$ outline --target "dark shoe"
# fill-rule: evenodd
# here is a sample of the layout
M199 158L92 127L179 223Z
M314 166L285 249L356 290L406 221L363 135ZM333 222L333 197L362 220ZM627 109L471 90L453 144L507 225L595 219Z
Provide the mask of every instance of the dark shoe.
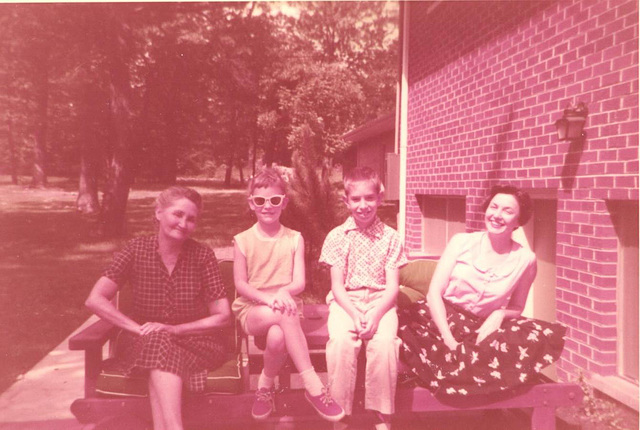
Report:
M326 420L333 422L340 421L345 415L344 409L332 399L327 388L323 388L323 393L317 396L311 396L308 391L305 390L305 398L314 408L319 415Z
M256 398L253 405L252 410L252 417L257 420L264 420L268 418L271 414L275 408L274 397L274 390L266 388L259 388L256 392Z

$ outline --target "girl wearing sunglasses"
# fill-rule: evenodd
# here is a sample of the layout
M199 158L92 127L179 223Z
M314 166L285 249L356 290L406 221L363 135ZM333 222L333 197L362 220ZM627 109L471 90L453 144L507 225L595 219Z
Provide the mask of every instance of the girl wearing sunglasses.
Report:
M338 421L345 415L342 407L332 400L311 364L306 339L300 324L302 301L297 297L305 288L304 242L300 233L280 224L280 216L287 203L285 182L275 169L266 169L250 180L248 204L258 221L252 227L234 237L234 280L239 297L233 302L232 309L247 335L266 336L266 347L264 353L264 367L258 381L258 387L252 411L253 419L260 420L268 418L274 409L274 380L289 354L301 377L305 388L305 397L321 416L330 421Z

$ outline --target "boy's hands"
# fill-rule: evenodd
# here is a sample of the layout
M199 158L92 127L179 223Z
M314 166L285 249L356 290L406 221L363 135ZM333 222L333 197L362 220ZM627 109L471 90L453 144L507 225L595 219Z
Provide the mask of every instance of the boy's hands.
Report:
M364 314L359 311L356 311L356 312L352 317L354 323L355 331L358 336L360 336L361 331L366 327L366 323Z
M281 289L272 296L271 301L267 304L272 310L277 311L281 311L282 313L286 313L290 315L294 315L297 311L297 306L294 300L289 292L285 290Z
M370 340L377 331L379 323L381 317L375 312L370 311L364 314L364 318L362 328L358 333L360 338L364 340Z

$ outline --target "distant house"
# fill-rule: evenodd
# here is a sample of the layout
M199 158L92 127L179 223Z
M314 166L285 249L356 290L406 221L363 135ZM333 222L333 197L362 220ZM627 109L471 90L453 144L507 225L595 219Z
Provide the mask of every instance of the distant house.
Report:
M398 200L399 160L395 148L395 111L375 119L342 136L344 140L353 144L347 151L343 161L343 169L347 170L356 166L366 166L375 170L380 176L385 187L385 200Z
M399 229L410 257L438 257L451 236L458 231L472 231L484 228L479 206L493 184L510 183L530 191L535 200L535 216L519 238L537 252L539 271L529 302L528 315L561 322L568 327L566 346L555 373L560 380L572 380L582 372L594 387L638 410L638 135L638 4L636 0L568 1L403 2L401 98L399 105L400 204ZM583 102L589 107L584 138L559 140L555 124L568 104ZM381 154L375 163L382 167Z

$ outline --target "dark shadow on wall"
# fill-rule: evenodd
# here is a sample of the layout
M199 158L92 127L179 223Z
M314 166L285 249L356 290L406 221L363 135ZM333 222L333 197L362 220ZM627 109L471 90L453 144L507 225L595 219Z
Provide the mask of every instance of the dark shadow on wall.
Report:
M572 140L568 149L561 172L561 182L564 189L568 190L573 189L582 154L583 154L585 145L585 137Z
M418 81L483 45L503 34L509 33L523 22L557 3L557 1L454 1L438 3L434 2L409 2L410 8L411 31L409 38L411 55L410 60L421 61L420 66L412 69L418 71L419 75L410 76L413 82ZM553 36L545 31L545 37Z
M505 122L500 127L500 131L498 132L496 141L493 146L491 166L487 171L488 188L494 185L502 179L500 174L503 169L503 161L505 161L507 156L506 152L509 139L509 134L513 129L513 123L515 116L513 105L509 105L509 113Z

